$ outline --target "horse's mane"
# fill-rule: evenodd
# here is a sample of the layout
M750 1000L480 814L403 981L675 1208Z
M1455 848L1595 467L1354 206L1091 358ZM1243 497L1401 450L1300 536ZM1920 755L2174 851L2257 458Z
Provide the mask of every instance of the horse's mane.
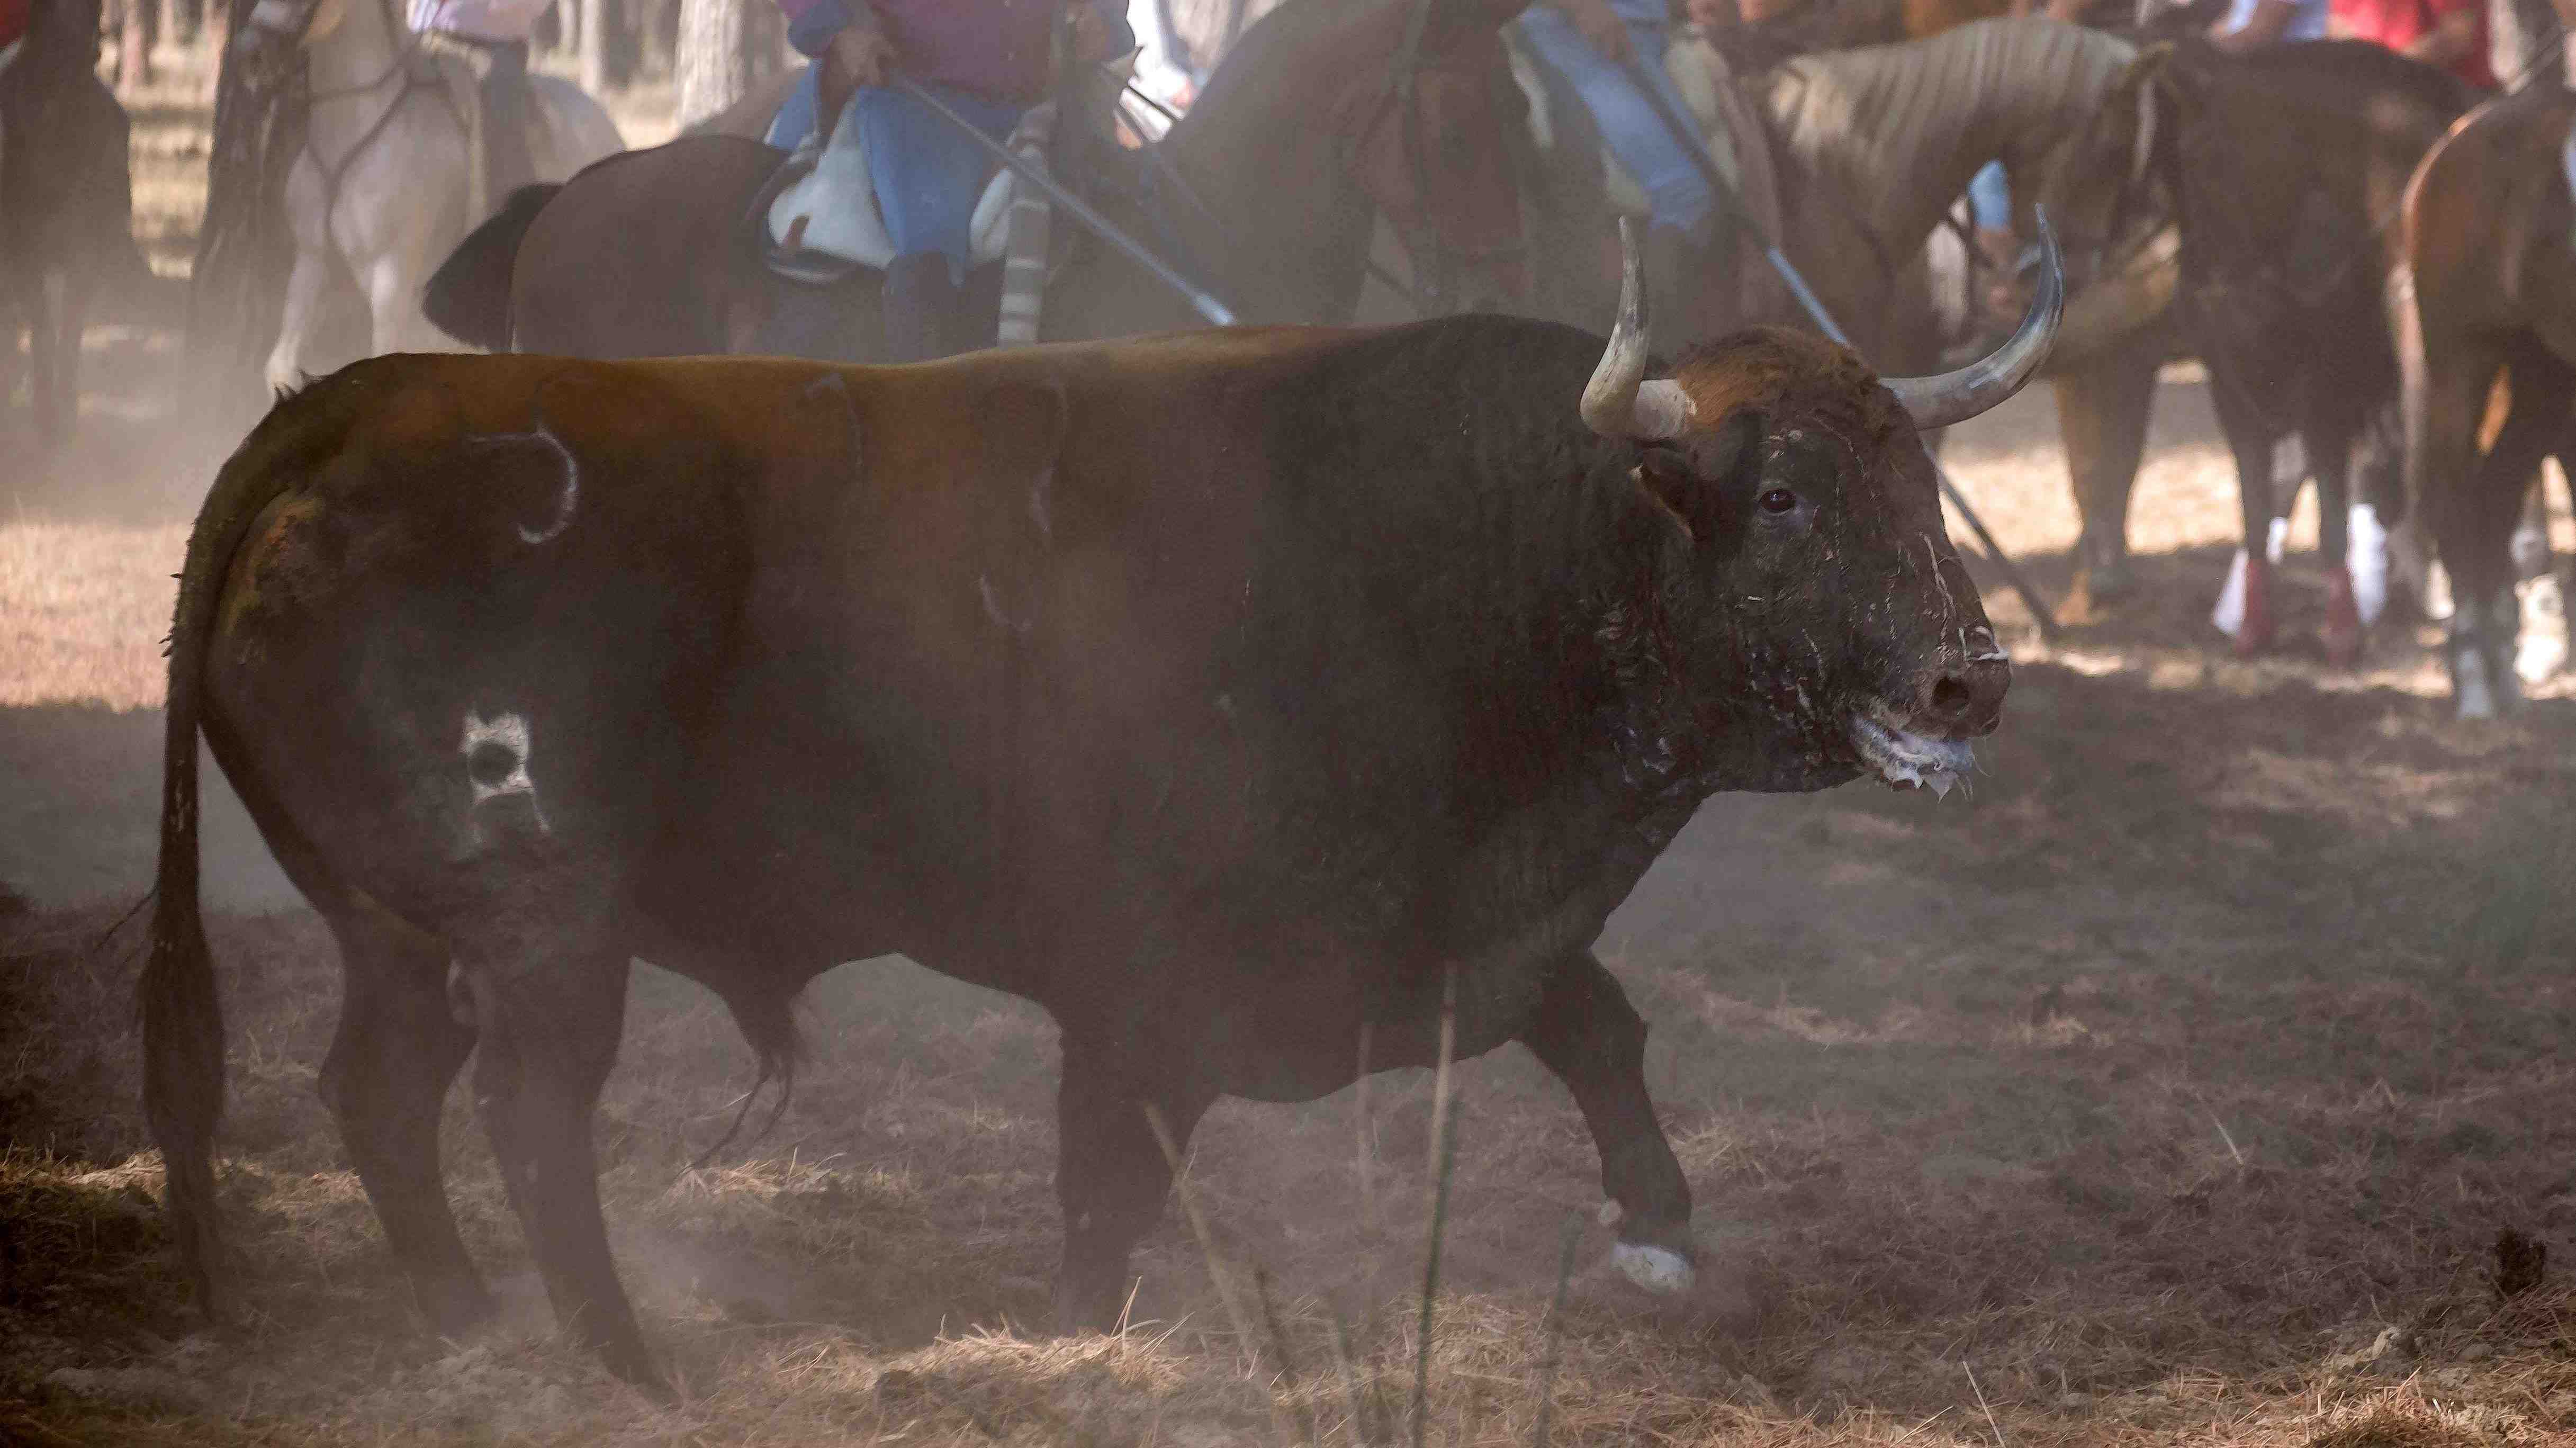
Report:
M1975 21L1924 40L1796 57L1779 68L1770 81L1766 108L1779 139L1805 169L1828 174L1850 197L1875 199L1911 195L1928 169L1936 171L1959 150L1973 117L1997 101L2025 100L2034 108L2086 101L2102 94L2138 51L2130 41L2100 32L2033 17Z

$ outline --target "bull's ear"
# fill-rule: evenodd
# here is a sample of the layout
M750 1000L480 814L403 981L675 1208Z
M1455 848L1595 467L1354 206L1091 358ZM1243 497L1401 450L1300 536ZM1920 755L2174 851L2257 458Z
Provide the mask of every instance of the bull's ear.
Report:
M1631 476L1654 511L1689 540L1698 544L1711 536L1699 516L1702 511L1696 494L1700 491L1680 450L1664 446L1651 446L1643 449Z

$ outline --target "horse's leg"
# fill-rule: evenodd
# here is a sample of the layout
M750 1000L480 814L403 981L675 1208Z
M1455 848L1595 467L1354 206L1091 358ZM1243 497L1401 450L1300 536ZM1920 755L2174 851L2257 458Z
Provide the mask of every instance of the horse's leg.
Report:
M266 363L265 381L273 394L291 391L299 381L303 356L314 327L329 275L329 262L322 252L299 244L288 279L278 338Z
M2320 555L2328 574L2329 598L2321 632L2329 664L2347 668L2361 656L2364 625L2354 585L2351 545L2351 468L2353 434L2351 421L2339 416L2317 416L2324 409L2313 409L2304 431L2309 463L2318 486Z
M59 346L56 317L62 290L57 272L41 267L25 288L29 313L28 341L31 415L40 441L47 444L58 441L57 393L61 384Z
M66 271L56 275L52 308L56 330L55 409L49 440L60 442L67 440L77 428L88 294L87 279Z
M2435 491L2446 479L2428 472L2426 512L2453 585L2454 607L2450 643L2455 692L2460 718L2487 718L2511 708L2519 697L2513 666L2519 618L2509 537L2521 511L2531 472L2559 438L2576 385L2576 373L2536 347L2521 347L2512 354L2513 392L2511 411L2483 458L2475 455L2474 420L2483 408L2492 365L2464 366L2447 390L2438 383L2432 393L2433 415L2457 414L2470 424L2457 429L2466 442L2463 473L2449 488Z
M2241 546L2213 619L2221 629L2234 634L2236 654L2249 657L2268 652L2274 642L2276 623L2271 604L2270 528L2275 514L2275 437L2250 397L2251 378L2223 355L2206 357L2213 403L2234 459L2239 490Z
M2073 584L2064 616L2073 622L2094 619L2131 589L2125 525L2144 446L2158 370L2165 347L2164 328L2159 326L2054 375L2053 381L2071 484L2081 524Z

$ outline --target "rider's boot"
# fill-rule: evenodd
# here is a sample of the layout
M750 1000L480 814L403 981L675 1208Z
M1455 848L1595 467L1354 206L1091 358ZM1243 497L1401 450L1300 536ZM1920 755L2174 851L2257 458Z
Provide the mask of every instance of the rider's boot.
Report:
M928 252L898 257L886 268L881 296L886 361L898 363L924 361L949 355L961 348L960 292L946 253Z

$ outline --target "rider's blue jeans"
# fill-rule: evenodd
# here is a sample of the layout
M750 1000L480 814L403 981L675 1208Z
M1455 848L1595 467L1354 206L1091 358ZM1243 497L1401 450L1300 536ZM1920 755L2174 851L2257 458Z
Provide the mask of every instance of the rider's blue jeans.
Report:
M1712 215L1716 201L1698 167L1621 66L1601 56L1558 8L1538 3L1522 13L1516 23L1529 47L1579 93L1610 151L1648 193L1652 223L1694 232ZM1625 20L1640 67L1676 116L1695 128L1690 106L1664 70L1669 26L1640 15L1663 13L1662 0L1647 8L1613 4Z
M982 149L914 97L889 87L862 87L853 93L843 113L843 123L858 125L881 215L897 257L936 252L950 257L952 275L960 282L971 255L971 226L974 209L995 168ZM983 134L997 141L1007 138L1025 108L945 86L926 87ZM818 65L794 87L766 136L771 145L792 148L813 129Z

